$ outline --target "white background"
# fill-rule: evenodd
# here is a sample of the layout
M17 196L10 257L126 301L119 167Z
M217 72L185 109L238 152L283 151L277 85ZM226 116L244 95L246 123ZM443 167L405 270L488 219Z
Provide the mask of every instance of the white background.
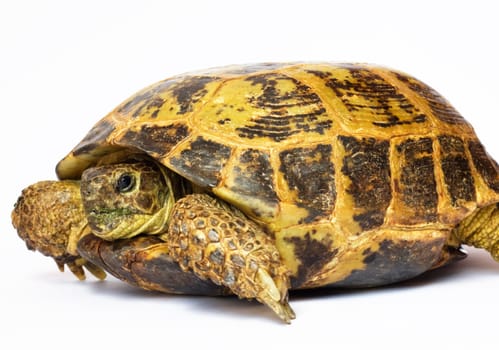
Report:
M499 158L499 141L497 136L499 60L498 45L499 23L494 1L337 1L187 1L10 1L0 0L0 82L1 144L0 277L0 348L77 349L111 349L244 348L252 349L325 348L410 348L489 349L497 348L499 301L499 266L485 252L470 250L470 257L461 263L399 286L358 292L335 291L328 294L293 295L290 300L298 316L291 326L282 325L265 307L233 298L182 297L143 292L112 279L101 283L91 278L79 283L69 273L59 274L53 262L37 253L28 252L10 224L10 211L22 188L37 180L54 178L54 166L84 135L97 120L138 89L163 78L186 71L227 64L266 61L320 60L372 62L401 69L430 84L444 95L471 122L490 153Z

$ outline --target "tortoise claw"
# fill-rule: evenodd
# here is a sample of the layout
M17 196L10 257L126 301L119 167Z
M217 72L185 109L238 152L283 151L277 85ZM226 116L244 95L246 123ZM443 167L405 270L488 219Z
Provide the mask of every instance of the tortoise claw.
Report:
M83 266L95 277L100 280L104 280L106 277L107 276L105 271L96 265L89 261L85 261L84 265Z
M72 273L81 281L85 280L86 278L85 272L84 268L99 280L103 280L106 278L106 274L104 270L99 267L91 262L81 257L78 257L70 261L63 262L59 260L55 259L57 265L60 271L64 272L66 265Z
M259 269L256 276L257 283L263 288L260 292L257 297L258 300L269 307L285 322L289 324L291 320L296 318L295 314L288 302L287 283L279 280L280 275L276 281L270 276L268 272L263 269Z

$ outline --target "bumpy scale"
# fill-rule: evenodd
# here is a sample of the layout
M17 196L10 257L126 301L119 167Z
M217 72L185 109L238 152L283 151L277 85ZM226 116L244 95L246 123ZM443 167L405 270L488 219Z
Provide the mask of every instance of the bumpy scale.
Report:
M26 243L28 249L38 251L47 256L53 257L58 267L63 272L65 264L80 281L85 279L84 267L95 276L100 279L104 279L106 275L104 271L91 262L82 258L77 251L76 244L80 238L91 232L87 230L86 220L80 194L79 181L42 181L23 190L22 194L16 203L12 216L12 221L20 236Z
M296 316L288 303L289 271L281 262L279 253L272 241L256 224L246 219L242 213L220 201L204 194L194 194L181 199L175 204L168 232L160 237L170 245L170 255L176 260L185 271L193 270L197 276L208 279L219 285L225 285L241 298L254 298L270 307L280 318L289 323Z
M463 220L453 231L454 235L467 244L480 248L486 249L496 261L499 261L499 208L499 203L497 203L478 210Z

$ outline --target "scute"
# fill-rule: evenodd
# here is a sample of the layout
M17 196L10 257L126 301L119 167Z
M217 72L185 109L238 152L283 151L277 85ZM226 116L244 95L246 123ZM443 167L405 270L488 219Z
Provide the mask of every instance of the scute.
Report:
M351 136L340 135L338 138L339 142L338 148L343 149L343 159L341 168L341 172L344 178L344 183L347 184L345 191L345 197L349 197L348 210L353 214L344 216L349 217L359 226L360 231L371 230L379 227L384 223L386 212L393 196L391 182L392 180L390 166L389 143L387 140L378 140L372 137L366 138L359 138Z
M394 283L406 280L417 276L431 269L434 264L439 261L443 247L445 243L445 239L440 237L430 240L395 241L388 239L383 239L379 244L378 249L374 251L369 248L365 249L362 253L362 261L366 268L352 270L348 277L341 281L332 285L338 287L370 287Z
M144 124L133 127L126 131L119 141L120 144L124 144L128 147L132 147L145 152L155 158L161 158L169 154L169 152L191 134L188 127L185 123L179 122L165 125L156 125L153 123Z
M398 210L401 214L401 223L408 225L431 223L437 221L438 203L437 183L435 177L434 155L433 148L433 140L428 137L412 137L408 138L402 138L399 143L396 143L394 155L392 159L396 164L400 164L398 176L399 181L397 183L398 189L394 194Z
M319 144L308 147L298 147L283 150L279 155L280 165L279 169L285 182L283 185L289 197L288 201L294 202L299 206L308 210L309 214L303 222L310 222L329 217L333 212L335 205L336 198L335 177L335 170L332 158L332 145L328 144Z
M234 205L260 224L275 238L284 260L293 274L293 287L341 284L380 284L406 278L438 265L447 243L445 233L475 209L499 201L498 167L479 142L472 128L444 98L424 83L403 73L377 66L358 64L323 63L279 63L224 67L184 74L158 82L132 96L94 126L89 133L56 167L59 179L79 179L83 170L96 164L104 157L119 151L145 153L189 181ZM398 276L387 272L395 264L404 270ZM411 256L403 261L396 258L407 253ZM403 247L405 242L412 242L406 253ZM337 270L337 264L350 267ZM311 256L320 253L318 261ZM374 279L364 278L367 273Z
M199 186L206 188L212 188L218 185L221 179L221 172L231 154L231 149L221 143L205 139L204 137L198 136L195 140L188 144L186 148L181 150L169 159L165 159L166 162L181 175L187 178Z
M222 137L237 144L260 147L268 143L289 144L296 144L305 138L310 139L322 139L327 136L332 137L333 120L313 87L309 86L305 83L285 74L275 72L273 73L263 73L229 79L223 82L208 103L193 118L201 133L211 134L215 137Z

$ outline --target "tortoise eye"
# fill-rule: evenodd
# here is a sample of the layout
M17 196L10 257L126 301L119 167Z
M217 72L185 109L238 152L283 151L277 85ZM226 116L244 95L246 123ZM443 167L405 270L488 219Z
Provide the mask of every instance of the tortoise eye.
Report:
M135 184L135 178L133 175L125 173L120 176L117 181L115 187L117 191L121 193L125 193L130 191L134 188Z

